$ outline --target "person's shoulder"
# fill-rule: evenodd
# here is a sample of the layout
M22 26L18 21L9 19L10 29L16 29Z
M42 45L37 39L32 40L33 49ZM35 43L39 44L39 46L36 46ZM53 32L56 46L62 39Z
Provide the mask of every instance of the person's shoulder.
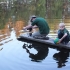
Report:
M41 17L37 17L36 20L45 20L45 19Z
M57 30L60 31L60 29Z
M59 29L58 29L57 33L58 31L58 33L62 31Z
M69 32L65 27L64 31Z
M68 31L65 27L64 30L64 31Z

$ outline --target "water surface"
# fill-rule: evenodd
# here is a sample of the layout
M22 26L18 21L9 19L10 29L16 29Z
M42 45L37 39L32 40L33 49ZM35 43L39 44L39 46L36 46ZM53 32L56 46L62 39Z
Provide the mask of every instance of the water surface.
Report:
M69 52L65 51L60 50L62 49L56 49L48 47L50 46L44 45L33 43L29 43L21 41L18 41L16 38L14 29L13 31L12 29L10 38L3 41L0 43L4 43L3 44L0 48L4 48L1 50L0 51L0 69L3 70L34 70L32 69L37 70L44 70L48 69L49 70L54 69L58 70L60 68L62 70L69 70L70 66L70 61Z

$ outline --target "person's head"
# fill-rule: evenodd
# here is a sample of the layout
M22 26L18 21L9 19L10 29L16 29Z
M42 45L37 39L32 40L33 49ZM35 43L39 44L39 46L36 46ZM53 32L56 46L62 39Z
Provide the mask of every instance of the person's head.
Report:
M59 25L59 29L62 30L65 28L65 24L64 23L60 23Z
M30 21L32 22L36 19L34 18L38 18L35 16L31 16L31 20Z

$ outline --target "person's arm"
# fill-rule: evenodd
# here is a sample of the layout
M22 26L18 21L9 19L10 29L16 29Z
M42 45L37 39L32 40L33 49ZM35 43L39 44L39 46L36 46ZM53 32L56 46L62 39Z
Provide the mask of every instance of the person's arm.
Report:
M31 25L27 25L29 26L23 27L23 31L24 30L34 27Z
M29 25L25 27L23 27L23 30L31 28L38 28L38 26L35 26Z
M65 33L61 39L60 38L59 43L67 36L67 33Z
M31 29L35 28L39 28L36 26L37 20L34 20L31 24L23 28L24 30L26 29L33 28Z
M38 28L38 26L33 26L33 28Z

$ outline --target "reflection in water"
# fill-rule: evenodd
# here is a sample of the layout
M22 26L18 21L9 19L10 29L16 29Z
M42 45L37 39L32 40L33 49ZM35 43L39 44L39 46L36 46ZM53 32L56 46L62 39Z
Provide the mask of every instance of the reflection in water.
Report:
M17 38L21 33L18 31L22 30L23 27L25 23L24 21L16 21L14 25L10 19L4 26L5 26L5 27L1 29L0 27L0 42L1 42L10 38L11 34L11 32L14 30ZM1 23L0 25L1 27ZM1 43L0 45L2 45Z
M29 44L24 44L23 46L23 50L24 48L29 55L29 58L31 58L31 61L37 62L41 62L43 60L47 57L48 58L47 56L52 56L47 54L49 53L49 54L52 53L54 60L56 60L56 63L54 64L57 64L57 68L61 68L65 66L66 66L66 62L68 62L69 52L69 50L64 49L56 47L47 47L47 46L43 44L44 45L41 44L32 42L29 46ZM34 50L38 50L37 51L37 53L35 55L33 50L33 53L31 53L30 49L34 48ZM55 52L51 50L51 52L50 50L50 48L60 51L61 52L55 53L58 51L55 51ZM28 41L25 43L30 43ZM50 51L50 53L48 52ZM49 60L48 62L50 62ZM49 63L51 64L53 63ZM21 39L21 41L22 41L22 40ZM46 61L46 63L47 63L47 62ZM53 66L54 65L52 65L52 66Z
M0 47L0 51L4 48L2 47L1 49Z
M1 39L0 43L0 47L1 46L11 41L16 39L15 32L15 30L13 28L10 33L10 36L6 35L6 37Z
M69 56L69 52L60 51L60 52L54 54L53 57L55 61L56 59L58 66L58 68L60 68L67 65L64 63L69 62L67 60Z
M29 55L29 56L31 59L31 61L39 62L47 57L45 56L48 56L48 51L49 51L48 47L44 45L36 44L33 43L28 46L27 44L22 45L24 46L22 47L27 50L26 51ZM28 48L32 49L33 48L38 51L37 52L36 54L31 53Z

